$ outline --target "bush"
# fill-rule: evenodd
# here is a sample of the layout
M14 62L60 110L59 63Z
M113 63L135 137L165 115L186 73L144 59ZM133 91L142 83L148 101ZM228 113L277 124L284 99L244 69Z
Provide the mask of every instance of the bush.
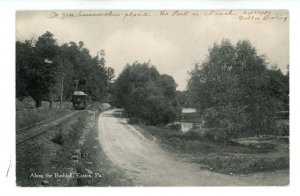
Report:
M62 132L61 128L58 133L54 134L56 135L51 139L52 142L59 145L63 145L64 143L64 137L62 133Z

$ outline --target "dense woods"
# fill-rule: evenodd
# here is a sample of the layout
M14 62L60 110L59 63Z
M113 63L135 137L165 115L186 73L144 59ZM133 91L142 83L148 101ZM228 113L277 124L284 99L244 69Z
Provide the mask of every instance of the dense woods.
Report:
M71 100L71 96L75 90L75 81L78 80L78 89L87 93L90 99L99 101L107 97L106 96L114 76L114 71L112 68L105 66L104 51L102 50L99 55L93 57L85 46L82 40L78 43L73 42L58 44L52 33L46 32L35 40L16 41L16 95L21 101L25 96L30 96L36 101L36 107L41 107L41 100L45 100L50 102L59 100L63 82L63 100Z

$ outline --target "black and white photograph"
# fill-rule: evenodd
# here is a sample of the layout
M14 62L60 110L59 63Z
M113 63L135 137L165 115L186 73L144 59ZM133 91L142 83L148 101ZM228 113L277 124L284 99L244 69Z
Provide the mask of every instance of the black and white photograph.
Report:
M234 186L288 186L290 182L290 145L289 50L289 9L210 9L120 10L62 10L17 10L15 14L15 150L15 174L17 187L169 187Z

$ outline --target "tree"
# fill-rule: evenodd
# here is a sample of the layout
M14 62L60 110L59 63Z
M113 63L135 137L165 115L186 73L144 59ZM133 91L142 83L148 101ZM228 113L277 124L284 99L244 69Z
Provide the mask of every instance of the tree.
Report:
M159 74L155 67L149 67L149 65L145 63L141 64L137 62L136 62L132 65L127 64L117 79L115 83L115 99L116 105L123 107L126 105L128 97L131 93L134 88L140 87L144 87L147 82L157 80L159 76Z
M190 73L190 78L188 82L188 90L191 96L192 101L201 114L205 122L205 126L211 128L216 127L223 128L227 134L228 138L233 136L250 130L252 134L257 134L270 133L274 127L275 120L274 117L276 112L282 108L282 100L281 96L287 96L278 92L278 84L282 84L282 73L277 71L267 70L268 63L265 56L258 55L255 49L249 41L244 40L240 41L234 46L228 40L224 40L219 44L215 44L209 51L208 58L201 64L196 64L194 68ZM278 82L275 85L274 80Z
M78 44L74 42L65 43L60 46L59 50L59 54L57 55L58 67L56 78L56 85L54 93L56 96L59 95L61 79L62 75L64 78L64 100L71 100L72 95L75 90L75 85L74 81L79 80L78 86L78 90L86 91L89 99L96 101L101 101L105 97L108 92L108 86L114 76L114 70L111 68L105 66L105 61L102 57L102 61L98 56L92 57L89 51L85 46L83 41L80 41Z
M33 57L34 59L34 54L32 44L32 40L28 40L23 43L19 41L16 42L16 96L21 100L27 96L29 96L27 80L28 80L28 73L30 69L32 61Z
M17 91L21 92L16 94L19 97L26 95L30 96L35 100L37 108L41 106L41 99L48 99L51 91L55 83L55 69L56 71L55 56L56 56L58 47L55 40L50 32L46 32L46 33L39 37L36 42L25 41L25 43L17 42L16 60L17 68Z
M41 107L41 100L47 100L49 101L56 100L60 97L60 93L62 78L64 79L64 91L63 96L64 100L70 100L75 88L74 80L79 80L78 89L83 91L87 91L89 98L96 101L100 101L105 97L108 92L114 76L114 70L111 68L106 66L104 56L100 58L97 56L94 57L90 55L89 51L81 40L78 44L74 42L64 43L59 46L53 36L50 32L46 32L35 40L27 40L24 42L16 41L16 84L17 98L21 99L27 96L31 96L36 101L36 107ZM104 49L101 53L105 54Z
M124 108L126 114L130 117L142 119L145 123L153 125L164 124L174 121L181 113L181 109L179 106L176 96L176 84L173 78L168 75L160 75L154 66L150 66L147 62L142 64L136 62L132 65L127 65L117 79L114 85L115 87L115 98L118 105Z

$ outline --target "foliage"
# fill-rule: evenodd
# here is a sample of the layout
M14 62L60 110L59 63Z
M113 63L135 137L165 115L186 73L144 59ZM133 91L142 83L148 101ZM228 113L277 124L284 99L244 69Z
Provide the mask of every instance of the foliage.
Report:
M191 101L190 94L186 91L176 91L176 94L178 95L176 95L181 106L187 108L193 108L193 103Z
M41 100L49 96L51 89L55 83L55 75L56 63L53 61L57 53L58 47L55 40L50 32L46 32L46 33L39 37L37 41L29 40L25 41L24 43L17 41L16 46L16 61L17 79L16 83L17 93L17 97L22 99L29 94L36 102L36 107L41 107Z
M265 56L258 55L256 50L249 41L240 41L234 46L228 40L224 40L219 44L215 44L209 51L207 59L201 64L196 64L194 68L190 73L190 78L188 82L188 90L191 96L192 101L198 110L202 115L206 127L211 128L216 127L223 128L229 138L241 132L251 130L253 134L270 133L274 127L275 123L275 113L283 109L284 105L288 104L288 79L278 70L274 70L267 69L268 65Z
M249 174L257 172L263 172L280 170L289 169L289 157L285 156L270 158L270 157L264 158L266 157L253 157L248 155L244 156L229 156L220 155L216 156L212 156L200 157L194 161L206 165L205 169L207 167L212 171L227 174Z
M158 124L164 124L173 121L181 112L176 96L176 84L174 80L171 76L167 75L160 75L154 66L150 66L146 63L141 64L136 62L132 65L127 65L117 79L115 83L115 101L118 106L124 107L125 111L130 117L134 117L139 118L145 121L146 123L155 125Z
M100 101L107 94L109 85L111 84L114 76L114 69L105 66L104 51L102 56L91 57L89 50L84 47L84 44L81 40L77 45L75 42L63 43L62 45L58 45L54 37L50 32L46 32L35 40L26 40L23 42L17 40L16 44L16 94L17 98L22 99L27 96L31 96L36 102L36 106L40 108L41 100L46 100L50 101L59 99L60 95L62 80L64 89L63 96L63 100L71 100L71 96L75 90L75 84L74 80L79 80L78 90L85 91L91 99Z

